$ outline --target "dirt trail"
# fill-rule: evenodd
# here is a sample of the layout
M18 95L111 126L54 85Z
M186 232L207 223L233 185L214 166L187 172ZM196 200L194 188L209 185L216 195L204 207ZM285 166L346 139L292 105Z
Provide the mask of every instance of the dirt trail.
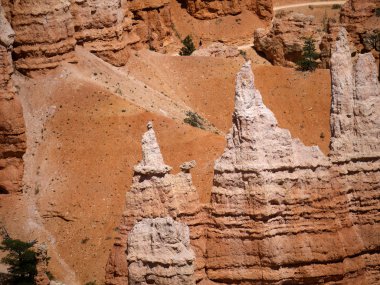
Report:
M322 1L320 2L310 2L295 4L285 5L274 7L273 10L275 11L292 8L297 8L307 6L319 6L332 5L337 4L342 5L347 1Z

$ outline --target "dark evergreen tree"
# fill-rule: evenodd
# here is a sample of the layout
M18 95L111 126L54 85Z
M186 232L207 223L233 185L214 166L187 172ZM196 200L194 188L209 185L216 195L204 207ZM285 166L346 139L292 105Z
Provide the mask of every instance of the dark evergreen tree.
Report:
M192 39L190 35L189 35L182 41L183 47L181 49L179 53L182 56L189 56L195 51L195 47Z
M297 62L297 66L298 65L300 70L305 71L314 71L317 67L318 63L315 60L319 58L319 54L316 51L315 44L315 40L311 37L307 37L309 38L306 38L304 43L302 56L301 60Z
M34 285L35 283L34 278L37 273L37 260L35 251L31 249L36 242L37 241L25 242L17 239L13 239L7 236L2 242L0 248L1 250L9 252L5 257L1 259L2 263L9 265L8 271L11 276L11 284L18 285Z

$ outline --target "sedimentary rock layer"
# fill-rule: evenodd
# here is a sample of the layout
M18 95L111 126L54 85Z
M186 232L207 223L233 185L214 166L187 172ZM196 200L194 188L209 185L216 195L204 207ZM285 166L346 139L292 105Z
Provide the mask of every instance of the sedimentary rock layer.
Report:
M362 239L365 265L366 265L368 284L377 284L380 280L380 241L378 233L380 232L380 217L379 213L380 203L380 146L379 142L380 134L380 87L377 67L373 55L369 53L360 55L354 64L351 59L346 30L341 29L331 61L332 85L332 112L330 121L331 125L331 148L330 157L334 167L340 174L338 179L344 187L348 200L348 206L354 224Z
M237 77L233 126L227 138L227 147L223 155L215 164L215 173L211 199L212 213L216 225L208 229L207 256L207 275L212 281L232 283L246 282L251 285L257 282L277 283L284 282L319 284L335 279L343 279L346 273L342 261L348 253L354 256L359 250L360 240L351 228L352 223L349 217L344 195L339 191L339 186L330 184L334 176L330 169L330 163L317 147L306 147L298 140L292 138L289 131L279 128L272 112L264 105L259 91L255 89L251 67L248 63L243 66ZM349 240L345 240L342 235L342 230L353 237ZM350 270L357 272L354 265Z
M142 284L173 285L195 285L194 272L194 265L195 255L190 245L189 229L185 224L174 221L171 217L166 218L144 219L136 224L131 231L128 237L128 249L127 256L129 276L129 285Z
M255 31L254 38L255 49L265 54L266 58L275 65L294 67L296 62L300 60L302 56L303 49L305 38L312 37L314 41L318 52L318 47L324 34L316 23L313 16L307 16L299 13L289 12L278 16L274 19L271 27L266 29L259 28Z
M131 190L126 193L126 209L124 213L120 227L120 235L116 241L107 265L106 280L106 284L128 284L128 266L125 252L128 251L127 242L129 234L136 223L146 218L162 218L169 217L182 222L188 225L190 229L190 239L192 248L196 256L196 261L194 265L195 272L193 276L194 280L199 280L205 278L204 263L205 245L206 239L203 225L206 221L204 210L199 201L198 193L192 184L191 174L188 172L194 163L189 163L182 165L183 171L176 175L169 174L171 168L164 163L151 122L148 125L148 130L143 136L143 159L135 168L135 173Z
M169 175L170 167L164 164L151 124L143 137L143 159L135 168L134 182L131 191L127 193L126 210L122 222L120 239L116 242L108 264L108 284L128 284L128 274L131 270L126 262L127 240L135 223L146 218L173 217L189 226L191 245L195 252L195 280L210 284L374 284L380 283L380 214L380 157L379 152L380 124L379 107L380 89L377 69L372 54L362 54L353 65L345 30L341 30L333 52L332 65L332 107L331 124L332 130L331 153L328 158L316 147L307 147L298 140L292 138L289 131L279 128L273 113L265 106L259 91L255 87L250 62L245 63L237 76L233 125L227 137L227 147L216 163L210 206L200 206L188 171L193 165L189 163L182 165L183 173L176 175ZM140 260L149 259L150 253L141 252ZM183 275L181 270L173 266L173 274Z
M14 56L15 64L17 69L25 72L32 70L51 68L57 67L61 61L75 61L74 50L76 42L74 38L74 27L71 15L69 11L70 3L68 0L57 1L39 0L34 1L24 0L15 1L11 7L12 22L12 26L16 34L14 46Z
M12 46L14 38L14 32L5 17L2 7L0 5L0 193L10 193L20 191L23 172L23 162L22 157L25 152L26 144L25 129L22 109L12 82L11 76L13 72L13 64L11 56Z
M213 225L208 228L206 270L208 278L216 282L232 284L263 282L267 284L277 284L286 282L308 284L375 284L379 282L380 249L378 235L380 223L379 136L380 124L378 108L380 93L377 70L372 54L361 55L353 68L346 33L343 29L339 35L332 61L333 100L331 121L332 129L332 152L329 160L317 149L303 146L300 142L291 138L288 132L279 128L273 114L264 106L259 92L254 88L253 75L248 64L244 65L237 77L235 107L232 129L227 137L227 148L215 165L215 174L211 200Z
M70 11L73 16L75 35L77 42L106 61L117 66L125 65L128 59L127 43L127 34L126 30L131 20L126 17L126 11L122 5L122 0L105 1L99 0L95 1L85 0L74 0L70 7Z
M376 0L348 0L342 7L340 17L341 24L346 28L350 35L352 41L355 47L358 52L366 51L365 52L371 51L372 49L377 50L376 56L378 57L378 52L380 52L380 44L373 40L373 36L379 35L380 31L380 18L376 14L376 9L380 9L380 2Z
M173 42L173 23L171 17L171 13L168 0L141 1L139 0L129 0L128 5L131 12L132 26L129 37L131 42L131 46L137 48L145 47L157 51L165 51L166 46Z
M260 18L268 21L272 19L273 13L273 5L271 0L213 0L209 1L201 0L184 0L183 2L187 9L190 14L196 18L201 19L211 19L216 18L221 16L232 15L236 15L241 13L245 9L249 10L257 14Z

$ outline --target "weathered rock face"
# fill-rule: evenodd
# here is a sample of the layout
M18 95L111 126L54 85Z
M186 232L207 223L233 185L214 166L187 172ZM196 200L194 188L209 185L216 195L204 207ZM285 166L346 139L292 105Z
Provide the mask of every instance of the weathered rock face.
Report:
M107 265L106 280L106 284L128 284L128 274L129 270L125 252L128 251L127 242L129 234L136 223L147 218L162 218L171 217L188 225L190 229L190 242L196 256L196 261L194 265L194 280L199 280L205 277L204 262L205 246L206 238L203 224L207 221L205 212L203 207L200 203L197 191L192 184L191 175L189 172L194 163L187 163L182 166L183 172L176 175L168 174L171 168L164 163L151 123L148 123L148 130L143 136L143 159L135 168L135 174L133 180L133 185L126 195L126 211L124 212L120 228L120 236L116 241ZM170 284L168 283L154 283L157 284ZM177 273L171 272L172 276Z
M355 64L352 61L348 47L347 31L341 29L331 60L332 87L331 130L330 158L340 175L338 180L344 187L348 200L353 222L361 236L363 244L362 252L366 267L368 284L377 284L380 279L379 269L380 265L380 240L372 234L380 231L380 220L378 212L380 205L379 199L380 179L380 149L379 145L380 131L380 111L378 107L380 102L380 85L378 79L378 71L372 53L360 54Z
M14 32L6 19L2 8L0 5L0 193L11 193L20 191L23 172L23 162L22 157L25 152L26 144L25 129L22 109L12 82L11 76L13 72L13 64L11 54L14 37Z
M379 281L377 270L380 264L379 245L373 233L379 231L380 221L375 209L379 209L378 191L379 187L378 141L379 121L378 113L374 108L379 92L376 69L369 54L359 58L357 70L367 69L364 73L357 73L354 81L359 83L358 101L367 100L357 104L362 120L356 120L368 133L355 158L345 165L335 160L339 155L335 153L331 162L316 147L306 147L297 140L292 139L288 131L278 128L273 114L264 106L259 92L255 89L250 65L246 64L237 76L235 106L233 117L233 126L227 138L227 148L215 165L215 173L211 199L213 225L208 228L207 256L206 265L208 278L215 282L234 284L244 283L253 284L264 282L268 284L292 283L303 284L373 284ZM350 53L333 60L333 94L337 97L351 97L349 82L346 69L351 62ZM347 43L338 41L338 54L347 51ZM340 149L340 155L349 154L348 150ZM339 75L343 77L341 81L335 81ZM335 67L337 61L342 68ZM369 156L372 163L365 160ZM345 49L340 51L339 44ZM342 125L347 126L343 119Z
M275 18L270 28L266 29L256 29L254 36L254 41L255 49L265 54L266 58L274 64L289 67L294 67L296 62L301 58L305 37L312 37L315 41L315 46L318 48L321 42L323 35L315 21L313 16L306 16L299 13L289 12Z
M73 0L70 9L74 21L75 37L78 44L82 44L87 49L111 64L118 66L125 65L128 59L127 43L127 34L125 31L130 23L130 19L126 18L125 11L121 0L103 1Z
M363 47L362 45L365 34L376 29L379 29L380 21L379 17L376 17L375 13L375 9L380 7L379 1L373 0L349 0L342 7L340 16L340 20L350 34L351 38L357 47L360 52Z
M338 160L349 160L358 157L369 157L380 154L380 147L378 141L380 134L380 130L377 126L380 122L380 112L376 111L377 107L380 103L380 87L376 71L377 69L375 61L371 54L360 54L354 66L351 61L351 54L348 46L347 33L343 28L339 34L339 39L336 44L336 47L331 59L332 68L331 72L332 74L333 94L331 124L332 137L331 142L331 156Z
M259 91L255 88L253 75L249 61L245 64L237 75L232 129L227 136L227 146L222 156L215 162L215 172L210 206L200 206L188 170L195 164L187 162L181 166L184 172L177 175L169 175L170 168L163 161L151 124L143 137L143 159L135 168L134 183L126 198L126 210L124 214L119 238L116 242L107 267L107 284L126 284L136 282L161 284L161 279L153 272L156 265L144 266L144 260L151 260L151 245L146 245L146 239L152 242L155 230L165 236L166 231L143 219L171 217L189 226L191 245L195 252L195 280L208 284L302 284L377 284L380 279L380 241L377 234L380 230L379 208L380 170L379 132L380 128L379 107L380 90L377 71L372 54L361 55L353 66L345 30L341 30L332 56L332 136L330 157L325 157L317 147L307 147L298 140L291 137L289 131L279 128L273 113L264 105ZM140 242L130 235L143 236L138 256L131 259L130 251L131 239L137 248ZM167 268L173 268L172 274L183 278L183 271L172 265L178 263L166 260ZM142 230L132 230L138 221L143 221ZM160 247L168 248L161 243Z
M23 0L14 2L10 9L12 17L12 26L16 35L15 40L14 57L16 69L26 72L39 69L53 68L59 65L63 61L75 61L74 52L75 45L74 32L74 27L71 15L69 11L70 2L66 0L52 2L47 0L40 0L34 1Z
M90 0L62 0L53 2L45 0L40 0L32 2L27 0L17 1L2 0L3 4L9 17L16 36L15 40L14 59L18 70L26 73L35 70L55 68L62 62L75 62L75 45L80 45L109 63L118 66L125 65L129 57L128 48L149 48L159 51L165 51L166 46L173 42L172 24L169 4L168 0L143 1L131 0L94 1Z
M255 13L262 19L269 21L272 19L273 13L273 4L271 0L213 0L209 1L199 0L184 0L183 2L187 9L190 14L196 18L201 19L213 19L221 16L232 15L236 15L241 13L243 9L249 10Z
M127 256L129 276L129 285L142 284L173 285L195 285L194 272L194 265L195 255L190 246L189 228L185 224L174 221L171 217L166 218L144 219L135 225L129 235L128 240L128 249Z
M128 6L131 12L132 26L130 33L130 39L132 47L139 48L143 47L159 51L165 51L166 46L173 42L173 35L171 13L168 0L156 0L152 1L128 0Z
M46 273L48 270L48 261L49 259L47 251L47 246L44 244L37 244L36 246L35 244L35 249L37 261L37 274L35 277L35 281L37 285L50 285L50 281Z
M202 47L192 53L192 56L198 56L219 57L227 57L225 58L233 57L237 57L241 54L236 46L228 46L222 43L218 42L210 45L206 47Z

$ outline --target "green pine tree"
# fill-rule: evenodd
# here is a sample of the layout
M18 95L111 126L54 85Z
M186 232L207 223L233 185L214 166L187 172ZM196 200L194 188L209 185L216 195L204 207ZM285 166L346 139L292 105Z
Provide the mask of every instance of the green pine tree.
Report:
M0 248L1 250L9 252L5 257L1 259L2 263L9 265L8 271L11 275L11 284L18 285L34 285L35 283L34 278L37 273L37 260L35 251L31 248L37 241L28 242L24 242L20 240L16 239L11 239L10 237L6 237L2 242Z
M316 51L315 44L315 40L311 37L307 37L309 38L305 38L305 42L304 43L302 56L301 60L297 62L297 66L298 65L300 70L305 71L314 71L317 67L318 63L315 60L319 58L319 54Z
M183 46L180 51L179 54L182 56L189 56L195 51L195 47L191 37L189 34L182 42Z

